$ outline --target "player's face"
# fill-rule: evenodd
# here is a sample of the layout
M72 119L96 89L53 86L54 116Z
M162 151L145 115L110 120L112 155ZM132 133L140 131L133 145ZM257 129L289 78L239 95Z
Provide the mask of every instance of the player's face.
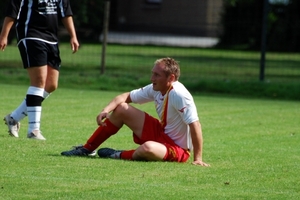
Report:
M163 64L159 63L155 65L152 70L151 81L153 85L153 90L158 91L159 91L163 94L167 93L166 92L169 88L171 84L170 77L171 76L167 77L163 70L164 66Z

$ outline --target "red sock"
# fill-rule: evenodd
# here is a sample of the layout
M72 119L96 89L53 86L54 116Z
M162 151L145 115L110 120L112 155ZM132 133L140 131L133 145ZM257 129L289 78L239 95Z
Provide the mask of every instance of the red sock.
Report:
M120 155L120 158L126 160L133 160L132 155L133 157L133 152L134 154L135 150L125 150L127 151L123 151Z
M106 140L112 135L116 133L117 133L120 128L117 127L113 124L107 119L105 120L106 126L99 126L94 132L90 138L89 138L84 146L87 149L91 151L95 150L96 149Z

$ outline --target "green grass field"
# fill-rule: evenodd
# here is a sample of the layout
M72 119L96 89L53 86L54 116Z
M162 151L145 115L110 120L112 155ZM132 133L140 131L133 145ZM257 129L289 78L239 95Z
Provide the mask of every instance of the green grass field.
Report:
M62 61L60 87L82 89L86 88L91 89L97 89L111 91L123 91L142 86L149 82L150 74L154 61L159 58L168 56L174 58L180 62L181 70L181 74L180 81L184 83L190 91L197 93L222 94L249 97L259 97L273 99L300 100L300 53L271 53L267 52L266 56L265 73L265 81L259 81L260 56L260 52L226 50L210 49L145 46L108 45L107 49L106 66L104 70L104 74L100 74L101 54L101 44L82 44L80 49L76 54L72 55L69 44L63 43L60 46ZM21 84L28 84L27 72L23 70L17 46L9 45L4 52L0 52L0 83Z
M86 199L117 200L133 199L167 199L213 199L299 199L300 193L300 178L299 174L300 166L300 106L298 101L285 101L211 96L207 95L198 95L194 97L202 125L204 137L204 160L212 166L207 168L192 165L190 160L186 163L148 162L136 162L96 158L64 157L60 156L60 152L69 149L73 145L84 143L96 127L96 115L117 92L95 90L60 88L43 103L42 123L41 128L47 141L34 141L26 138L27 126L27 119L23 119L19 138L12 138L7 133L7 127L2 123L0 134L1 151L0 180L0 200L21 199ZM27 90L27 86L0 84L0 116L4 116L15 108L21 102ZM102 145L120 149L134 148L137 146L132 142L130 129L124 127L119 133L108 140ZM138 107L154 115L154 104L138 105Z

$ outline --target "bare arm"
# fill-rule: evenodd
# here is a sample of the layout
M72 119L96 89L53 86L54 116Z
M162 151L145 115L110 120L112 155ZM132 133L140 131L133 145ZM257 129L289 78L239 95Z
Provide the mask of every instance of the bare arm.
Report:
M7 42L7 40L9 33L14 23L15 19L14 19L10 17L5 17L3 24L2 29L0 36L0 50L4 51L5 47L6 48L8 40Z
M130 103L132 102L130 97L130 93L128 92L121 94L117 96L111 101L109 103L101 112L96 118L97 124L101 126L105 124L101 121L104 120L102 119L109 118L109 113L115 109L119 104L126 102L126 103Z
M202 131L201 125L199 121L196 121L190 124L189 125L190 128L192 141L194 149L194 159L193 164L196 165L206 166L210 166L210 165L202 161L203 144L203 140Z
M79 47L79 42L78 42L75 29L72 16L68 16L64 18L63 17L62 22L67 30L70 36L70 42L71 48L74 54L75 53L78 51Z

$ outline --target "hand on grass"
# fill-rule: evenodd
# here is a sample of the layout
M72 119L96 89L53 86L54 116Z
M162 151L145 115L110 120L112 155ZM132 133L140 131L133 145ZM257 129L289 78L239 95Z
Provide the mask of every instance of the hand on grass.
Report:
M198 165L206 167L209 167L210 165L202 161L200 161L196 160L198 161L193 161L192 164L194 165Z

